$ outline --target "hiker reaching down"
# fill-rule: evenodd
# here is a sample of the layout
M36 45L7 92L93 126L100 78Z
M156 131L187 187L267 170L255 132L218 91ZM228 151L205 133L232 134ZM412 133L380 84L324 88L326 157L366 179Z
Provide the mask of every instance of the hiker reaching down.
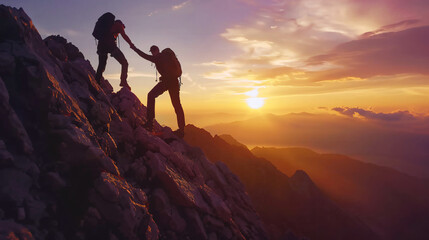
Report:
M119 34L123 37L126 42L133 48L134 45L125 32L125 26L121 20L115 20L115 16L110 13L104 13L98 20L94 29L93 36L100 41L98 41L97 49L97 53L99 57L99 63L96 74L95 79L99 84L107 63L108 53L118 61L121 65L120 86L131 89L127 82L128 63L123 53L118 47L116 42Z
M150 49L151 55L146 54L134 46L130 46L138 55L145 59L154 63L157 70L160 74L159 83L148 93L147 102L147 122L145 127L151 132L153 128L153 120L155 117L155 98L156 98L168 90L172 104L175 110L179 129L175 131L175 134L180 137L184 137L184 131L185 123L184 112L180 100L180 88L179 77L181 76L182 72L180 64L174 52L169 47L160 52L157 46L153 45Z

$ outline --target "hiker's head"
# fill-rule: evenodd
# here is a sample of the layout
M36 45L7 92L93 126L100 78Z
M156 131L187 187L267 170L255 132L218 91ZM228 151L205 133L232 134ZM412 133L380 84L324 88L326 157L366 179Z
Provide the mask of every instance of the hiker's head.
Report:
M120 24L124 29L125 27L125 26L121 20L115 20L115 24Z
M158 54L160 53L158 52L160 52L158 47L156 45L152 45L150 49L150 51L152 54L154 56Z

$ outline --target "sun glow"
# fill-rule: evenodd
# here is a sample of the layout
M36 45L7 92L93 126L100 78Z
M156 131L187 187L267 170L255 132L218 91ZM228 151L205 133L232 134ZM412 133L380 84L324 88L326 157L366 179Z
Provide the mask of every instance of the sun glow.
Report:
M246 101L247 103L250 108L255 109L261 108L264 104L264 98L253 97L251 98L246 99Z

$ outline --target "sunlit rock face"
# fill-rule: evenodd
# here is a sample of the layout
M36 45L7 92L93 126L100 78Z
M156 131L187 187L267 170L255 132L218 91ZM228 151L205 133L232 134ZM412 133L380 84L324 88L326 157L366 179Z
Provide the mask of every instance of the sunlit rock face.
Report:
M0 239L116 239L268 239L265 231L240 180L223 164L210 163L199 148L189 146L185 141L176 137L169 128L155 124L155 128L163 134L155 137L141 126L145 123L146 109L135 95L127 89L115 93L108 81L103 79L100 85L95 82L93 68L76 46L59 36L51 36L42 40L30 18L21 10L0 5Z

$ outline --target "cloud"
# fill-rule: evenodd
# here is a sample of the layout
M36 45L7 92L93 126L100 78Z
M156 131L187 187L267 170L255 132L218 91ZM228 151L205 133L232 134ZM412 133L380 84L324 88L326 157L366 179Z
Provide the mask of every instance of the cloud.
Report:
M396 23L384 26L374 31L368 32L365 33L361 35L361 38L364 38L372 36L378 34L386 32L390 32L394 31L403 30L417 24L421 22L419 19L409 19L411 20L406 20Z
M428 87L429 64L429 16L425 13L429 6L429 2L421 0L411 0L414 5L404 1L394 0L371 1L367 0L346 0L334 1L312 0L293 0L287 1L269 0L265 1L239 0L253 9L250 15L239 22L226 28L220 36L240 50L227 58L214 59L202 65L211 68L202 76L238 93L239 89L266 86L264 91L278 97L297 95L344 94L354 92L365 93L367 97L377 95L388 98L394 95L410 96L407 90Z
M159 13L159 10L156 10L151 12L146 16L150 17L155 15Z
M172 10L177 10L181 9L187 5L188 3L189 5L190 0L186 1L181 3L182 4L174 5L172 8Z
M324 71L318 72L314 74L315 81L330 80L351 77L366 78L383 75L391 75L407 73L429 75L429 70L428 66L429 60L429 26L424 26L396 32L378 34L367 38L351 41L340 45L326 54L315 56L306 61L310 65L319 65L325 63L329 63L337 66L336 68Z
M190 83L190 87L196 87L201 90L207 90L207 87L202 85L195 81L193 79L190 75L191 74L185 73L184 73L181 78L182 82L182 83L186 82Z
M203 66L214 66L225 67L226 63L221 61L214 61L210 62L200 64Z
M370 110L361 109L361 108L336 107L336 108L331 109L343 115L345 115L351 117L361 117L367 119L373 120L388 121L401 121L416 120L416 117L408 111L399 111L391 113L377 113Z
M66 29L63 31L64 35L65 35L69 37L76 37L82 35L82 33L78 31L71 29Z

